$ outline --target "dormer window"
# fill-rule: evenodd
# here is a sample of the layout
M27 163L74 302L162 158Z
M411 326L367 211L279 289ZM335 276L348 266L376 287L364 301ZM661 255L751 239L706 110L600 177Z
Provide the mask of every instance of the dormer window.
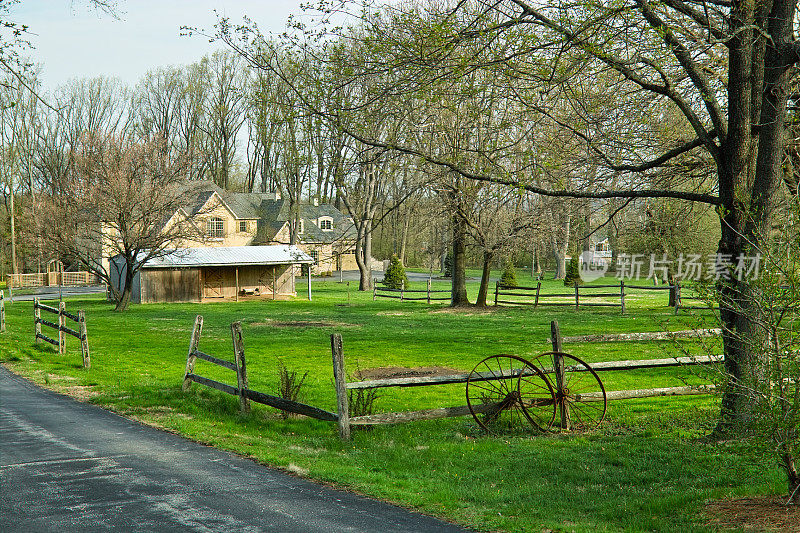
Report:
M299 223L299 232L300 234L304 234L305 232L304 220L300 218Z
M217 217L213 217L208 220L207 229L208 236L211 238L224 238L224 222L221 218Z
M330 217L326 217L324 218L320 218L319 225L320 229L324 231L331 231L333 228L333 221Z

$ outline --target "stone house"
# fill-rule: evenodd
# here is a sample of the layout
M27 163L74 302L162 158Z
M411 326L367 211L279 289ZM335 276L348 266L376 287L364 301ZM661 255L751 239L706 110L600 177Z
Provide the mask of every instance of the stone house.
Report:
M260 246L290 243L290 221L289 202L276 193L243 193L226 191L210 181L187 182L186 202L165 222L165 227L177 223L182 219L191 219L199 228L205 238L181 243L182 248ZM356 231L352 220L332 205L314 202L299 206L299 230L296 245L314 260L312 272L317 275L337 270L357 270L355 258Z

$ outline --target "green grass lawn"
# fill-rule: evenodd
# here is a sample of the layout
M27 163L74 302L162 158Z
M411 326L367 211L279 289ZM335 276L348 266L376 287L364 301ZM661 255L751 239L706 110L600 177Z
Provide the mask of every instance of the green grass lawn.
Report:
M135 305L121 315L102 299L67 300L68 310L86 309L93 368L83 371L77 341L69 337L68 353L62 357L47 347L34 346L31 302L6 303L8 331L0 336L0 358L9 368L45 386L74 395L128 416L290 471L483 530L516 531L706 531L701 514L705 501L733 496L778 493L786 489L776 466L746 457L736 445L707 444L701 438L714 426L718 400L705 396L611 402L604 428L586 435L484 435L469 417L386 426L369 430L355 429L351 442L339 441L335 425L303 418L283 420L275 409L255 404L250 415L238 414L238 399L195 384L187 394L180 389L194 316L201 313L206 320L199 347L207 353L232 360L230 322L242 321L251 389L277 394L279 358L291 371L308 372L302 401L335 411L329 335L342 333L348 374L375 367L441 366L467 372L483 357L501 352L529 357L549 350L550 319L558 319L563 335L685 329L698 325L695 316L676 316L666 305L666 292L629 296L626 316L614 308L575 311L569 308L506 308L452 312L446 306L378 299L336 282L315 282L313 301L253 301L213 304ZM463 384L434 387L380 390L376 411L406 410L465 404ZM670 342L651 343L602 343L565 345L565 350L588 361L655 358L679 352ZM602 374L607 390L676 386L702 379L686 368ZM196 373L235 385L234 373L198 360ZM704 350L697 341L684 343L684 348L702 355ZM546 281L544 291L564 291L561 282ZM435 280L433 288L446 288L448 283ZM469 284L473 299L478 285Z

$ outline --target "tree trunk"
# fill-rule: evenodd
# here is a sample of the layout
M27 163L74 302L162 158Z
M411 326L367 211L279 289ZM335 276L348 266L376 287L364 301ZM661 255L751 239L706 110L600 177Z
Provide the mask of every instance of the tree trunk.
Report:
M15 203L13 181L10 184L10 221L11 243L12 274L19 274L16 250L16 231L15 226L16 220Z
M465 252L466 230L466 225L462 218L456 213L453 217L453 240L452 244L453 248L452 269L452 289L451 306L455 307L469 305L466 288L466 259Z
M477 300L475 305L479 307L487 307L487 299L489 287L489 281L491 265L494 255L491 251L484 251L483 267L480 285L478 293Z
M538 246L534 246L532 253L532 278L537 279L541 279L542 269L539 253L539 250Z
M406 265L406 255L408 236L409 229L410 223L410 214L406 213L401 234L400 251L399 257L401 264ZM399 215L399 209L398 212Z
M124 312L128 307L130 302L134 275L134 271L131 267L133 263L133 259L126 261L125 280L123 289L116 304L115 311L118 312Z
M555 275L554 279L564 279L566 275L566 254L569 246L570 228L571 217L567 214L563 220L563 225L559 229L563 235L563 241L559 242L557 237L558 233L555 231L551 238L551 243L552 251L555 262Z
M365 244L366 240L365 231L365 221L359 221L356 225L357 233L355 247L355 258L360 275L359 286L359 291L367 291L372 289L372 285L371 272L369 266L369 256L365 252Z
M560 246L554 236L551 243L552 247L552 252L555 263L555 272L554 279L564 279L566 275L566 246Z

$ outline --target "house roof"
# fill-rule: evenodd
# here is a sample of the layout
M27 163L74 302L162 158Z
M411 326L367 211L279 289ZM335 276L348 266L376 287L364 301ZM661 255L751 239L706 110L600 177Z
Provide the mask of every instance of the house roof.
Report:
M313 259L297 247L288 245L270 245L266 246L209 247L179 249L160 257L150 259L141 269L215 266L234 266L313 263ZM143 252L141 256L147 255Z
M218 186L212 181L205 180L199 181L187 182L185 211L193 215L199 212L215 192L237 219L258 219L258 229L255 242L270 242L290 218L289 202L284 199L276 199L275 193L243 193L226 191ZM304 221L304 232L299 236L300 242L331 243L342 240L352 240L356 238L355 227L348 217L332 205L323 203L319 205L303 204L299 205L299 215ZM320 217L330 217L333 221L333 230L323 230L316 224Z

